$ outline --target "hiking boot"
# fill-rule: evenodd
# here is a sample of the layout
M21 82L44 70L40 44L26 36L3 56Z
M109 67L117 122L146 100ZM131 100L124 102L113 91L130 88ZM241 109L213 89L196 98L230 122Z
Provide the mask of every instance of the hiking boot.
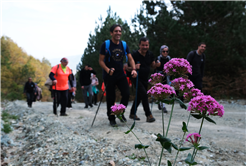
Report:
M122 119L119 120L123 123L128 121L127 120L124 115L122 115Z
M168 113L165 106L164 108L163 106L162 112L163 110L163 113Z
M60 116L68 116L68 114L64 113L66 114L60 114Z
M110 120L110 125L113 127L117 127L116 121L114 120Z
M148 115L150 116L147 116L146 122L154 122L155 120L155 119L152 115Z
M131 115L130 113L129 118L135 120L140 120L139 116L138 118L137 115Z
M91 104L88 105L92 108L94 106Z
M88 105L87 105L83 108L88 108Z

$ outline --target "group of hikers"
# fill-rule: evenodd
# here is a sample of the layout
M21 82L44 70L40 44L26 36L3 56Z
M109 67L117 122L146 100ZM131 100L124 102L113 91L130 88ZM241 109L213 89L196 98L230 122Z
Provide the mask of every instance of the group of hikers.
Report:
M121 94L121 99L120 103L127 107L130 95L129 88L129 80L126 78L129 77L137 91L133 104L130 110L129 118L135 120L141 120L136 114L138 105L142 102L143 108L146 118L146 122L154 122L155 120L149 106L148 95L147 93L148 89L148 79L150 72L150 68L153 68L155 72L164 74L165 76L164 84L170 84L170 77L166 75L163 71L164 64L168 62L171 58L169 55L169 47L163 44L160 48L160 55L155 58L154 54L149 49L150 42L148 38L142 36L139 40L139 49L131 53L129 48L126 42L120 40L122 33L122 26L115 24L110 27L111 39L102 43L99 56L99 64L103 70L103 83L105 87L107 108L107 114L110 125L114 127L117 126L115 115L111 115L111 106L115 105L116 98L115 89L118 88ZM52 80L53 85L52 88L57 95L54 99L53 110L55 115L57 112L57 103L61 103L61 109L60 116L67 116L66 111L66 107L68 100L68 92L76 92L76 86L73 82L72 77L74 77L69 67L67 66L68 62L67 58L61 58L61 64L53 67L48 77ZM83 92L83 96L85 103L85 108L93 107L92 101L96 102L95 91L97 95L98 91L96 87L99 83L96 77L96 73L89 64L85 64L83 69L80 71L79 80ZM187 59L192 66L192 74L188 77L194 84L196 88L202 90L202 79L204 74L205 58L204 52L206 48L206 43L199 43L197 50L192 51L187 55ZM165 113L167 113L164 103L158 107ZM123 63L124 56L126 58L128 63ZM127 120L123 114L122 120L126 122ZM94 93L94 100L92 99ZM126 71L126 75L124 71Z

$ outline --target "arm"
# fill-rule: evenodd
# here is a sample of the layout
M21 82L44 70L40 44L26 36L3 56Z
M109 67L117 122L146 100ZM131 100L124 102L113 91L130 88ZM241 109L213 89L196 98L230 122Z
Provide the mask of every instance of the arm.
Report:
M201 66L201 75L203 79L205 68L205 54L203 54L203 62Z
M70 78L72 78L72 74L71 73L68 77L69 82L72 89L74 87L73 84L73 80Z
M113 68L111 68L111 69L107 67L104 61L105 57L105 55L99 54L99 64L106 72L107 73L111 76L111 74L112 76L115 69Z
M57 82L57 81L54 76L55 74L52 72L50 72L49 77L52 81L53 84L56 84Z
M128 60L132 68L131 74L133 78L136 78L137 76L136 68L135 63L133 59L131 54L129 54L131 53L127 54L128 58Z

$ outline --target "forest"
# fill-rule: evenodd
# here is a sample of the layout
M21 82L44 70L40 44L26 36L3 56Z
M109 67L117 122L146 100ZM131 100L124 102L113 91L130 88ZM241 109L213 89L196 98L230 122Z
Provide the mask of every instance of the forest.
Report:
M171 58L185 58L190 51L196 50L199 42L205 42L207 47L205 53L206 57L205 74L203 81L203 92L205 94L220 98L246 98L246 90L245 86L246 80L246 33L245 29L246 25L246 1L171 1L173 7L170 11L163 1L143 1L141 7L130 23L123 20L117 14L112 11L110 7L107 11L107 16L104 20L100 17L96 23L94 31L89 36L86 49L81 54L81 60L76 69L79 71L84 67L84 64L90 64L97 74L100 84L98 87L100 89L102 81L102 70L98 63L100 47L104 41L111 38L109 31L110 26L116 23L122 25L122 34L121 39L127 42L131 52L138 50L138 42L139 38L145 36L149 38L150 44L150 49L154 54L156 58L159 54L160 45L168 45ZM23 99L23 85L27 80L26 75L33 77L33 79L43 90L43 100L48 100L50 96L48 89L44 87L44 83L50 71L51 66L47 58L40 61L27 54L15 43L9 37L3 36L1 40L1 92L2 98L12 99ZM79 82L78 81L76 97L77 101L83 101L82 94ZM77 81L79 76L76 72ZM134 94L134 89L131 90L132 94Z

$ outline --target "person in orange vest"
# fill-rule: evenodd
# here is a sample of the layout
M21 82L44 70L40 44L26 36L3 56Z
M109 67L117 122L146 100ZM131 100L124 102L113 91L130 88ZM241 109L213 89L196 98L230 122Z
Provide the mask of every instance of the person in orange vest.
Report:
M68 116L66 113L66 108L68 100L68 91L69 87L68 82L69 80L72 89L74 90L74 89L71 78L72 78L72 74L71 69L67 66L68 62L68 59L66 58L62 58L60 62L62 63L57 65L53 66L49 75L49 76L52 81L53 84L52 89L54 92L53 108L53 112L56 116L57 114L57 110L56 103L58 107L58 105L61 104L61 107L60 116Z

